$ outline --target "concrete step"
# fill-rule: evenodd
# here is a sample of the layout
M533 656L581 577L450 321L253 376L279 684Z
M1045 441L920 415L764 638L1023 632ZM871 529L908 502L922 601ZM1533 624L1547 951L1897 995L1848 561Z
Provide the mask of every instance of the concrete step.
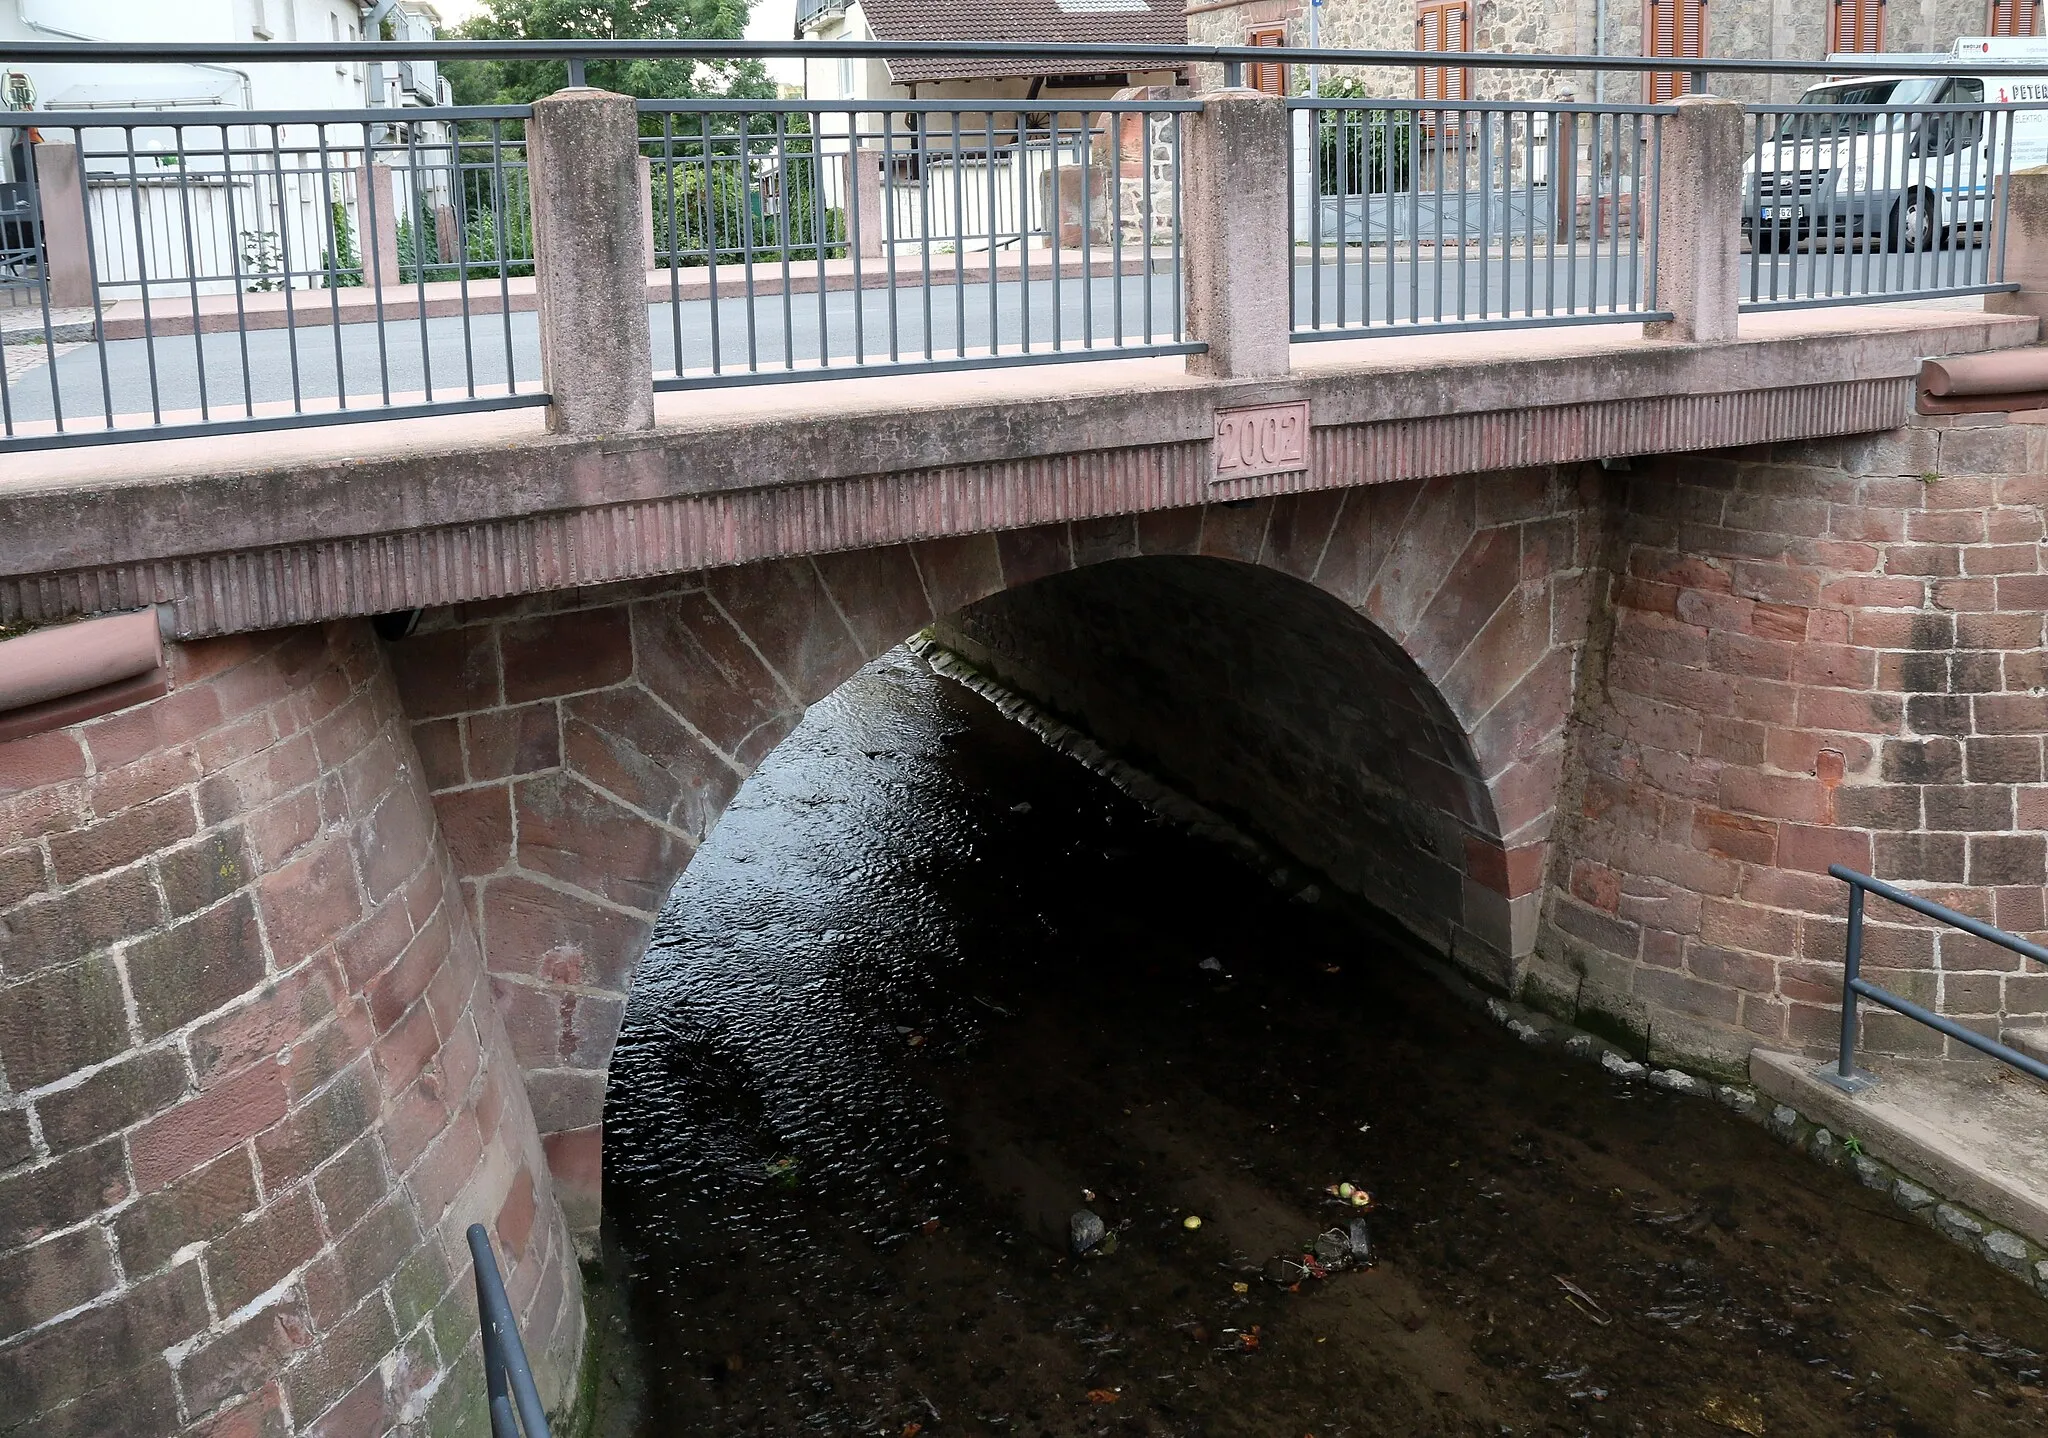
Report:
M1874 1065L1878 1081L1855 1095L1843 1092L1818 1076L1833 1063L1758 1049L1751 1054L1750 1076L1758 1089L1843 1137L1854 1136L1872 1157L1883 1160L1940 1195L1968 1207L2038 1244L2048 1248L2048 1087L1997 1063L1958 1065L1939 1070Z
M2048 1028L2030 1029L2007 1029L2001 1036L2002 1042L2028 1056L2043 1062L2048 1062Z

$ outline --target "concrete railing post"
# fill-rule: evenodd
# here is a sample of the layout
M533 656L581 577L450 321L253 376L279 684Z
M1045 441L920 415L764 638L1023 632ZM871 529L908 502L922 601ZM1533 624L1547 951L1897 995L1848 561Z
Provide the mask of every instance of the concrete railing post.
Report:
M640 155L636 158L637 186L640 204L640 226L645 270L652 272L656 267L657 255L652 161L650 156Z
M35 177L47 266L48 301L52 307L91 307L95 302L90 249L87 242L83 167L76 145L43 142L34 147Z
M1261 378L1288 373L1291 323L1291 197L1288 190L1289 122L1282 101L1243 90L1206 96L1203 111L1191 116L1184 156L1184 274L1188 338L1208 344L1207 352L1188 356L1188 372L1222 378Z
M850 240L857 227L860 258L881 258L884 252L885 226L880 152L860 146L860 137L857 133L849 136L849 148L844 157L846 172L845 188L846 204L855 214L848 226Z
M2019 292L1986 295L1985 310L1994 313L2037 316L2048 326L2048 167L2033 167L1998 178L1997 213L2005 226L2003 279L2021 285ZM1986 243L1995 257L1998 240L1995 232Z
M356 166L356 238L363 285L374 288L397 287L404 282L400 264L398 240L398 204L392 183L392 166L371 162ZM414 252L417 259L422 252L418 235L414 235Z
M542 379L552 398L546 419L551 433L602 434L653 427L652 367L646 296L645 240L635 104L632 98L587 88L568 90L536 100L528 131Z
M1674 114L1664 121L1657 199L1656 307L1672 313L1673 319L1644 326L1647 337L1692 342L1731 341L1737 333L1745 150L1744 109L1738 101L1690 95L1677 101Z

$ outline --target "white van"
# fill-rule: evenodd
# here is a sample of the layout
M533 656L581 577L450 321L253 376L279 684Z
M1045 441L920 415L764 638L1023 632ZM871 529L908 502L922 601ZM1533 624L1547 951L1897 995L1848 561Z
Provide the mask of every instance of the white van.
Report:
M1988 221L1996 174L2048 163L2048 75L2000 75L2001 65L2048 65L2048 44L2040 39L1965 38L1946 56L1931 56L1928 75L1843 78L1813 86L1762 135L1745 171L1744 236L1757 251L1788 250L1803 241L1881 242L1897 250L1927 250L1967 237ZM1950 105L1986 106L1983 110L1883 114L1883 109Z

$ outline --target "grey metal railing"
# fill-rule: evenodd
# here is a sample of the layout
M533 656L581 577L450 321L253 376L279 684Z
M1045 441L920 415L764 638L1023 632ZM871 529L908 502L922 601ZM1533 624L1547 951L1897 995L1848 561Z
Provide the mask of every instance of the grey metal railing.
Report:
M550 1427L534 1381L529 1362L484 1224L474 1223L467 1230L467 1240L472 1253L492 1438L551 1438Z
M2019 112L2048 109L2048 105L1889 104L1751 107L1752 145L1744 176L1742 230L1749 252L1744 265L1742 309L1753 311L1978 295L2017 289L2005 279L2006 226L1997 181L2015 168L2014 136Z
M358 112L238 112L227 115L0 113L0 145L30 124L44 140L5 239L41 258L31 325L11 325L7 341L42 345L43 363L0 374L0 444L15 449L543 404L531 317L532 230L521 127L527 107L406 110L404 124Z
M1866 892L2042 964L2048 964L2048 950L1986 923L1836 863L1828 868L1831 876L1847 884L1849 892L1839 1053L1835 1071L1821 1076L1851 1093L1869 1086L1875 1078L1855 1065L1860 999L1868 999L2038 1079L2048 1081L2047 1064L1872 983L1861 976L1865 898Z
M668 292L655 324L656 389L677 389L760 381L1188 352L1182 297L1180 199L1183 117L1200 109L1199 100L1106 100L1052 112L1041 102L977 100L916 102L701 101L641 103L642 115L660 131L641 142L653 172L652 261Z
M524 148L526 106L318 112L0 114L0 141L28 128L84 148L83 175L53 189L39 173L0 182L0 451L543 404L534 272L537 262ZM657 389L1195 351L1182 288L1181 161L1195 99L847 102L722 99L642 102L649 324ZM1326 97L1293 103L1294 339L1389 333L1663 319L1654 276L1665 107ZM1887 106L1861 141L1828 149L1859 114L1848 106L1815 123L1783 108L1758 112L1745 222L1754 244L1746 309L1930 297L2007 290L1995 179L2018 162L2009 107ZM683 59L708 63L824 53L795 41L388 41L185 46L24 41L8 51L16 63L266 63L521 60L557 64L573 86L594 60ZM833 42L834 57L1060 62L1071 73L1259 65L1461 70L1492 86L1504 70L1556 77L1669 69L1657 57L861 40ZM1903 181L1802 193L1803 156L1857 152L1900 151L1935 203L1886 219L1884 197L1911 198ZM1824 62L1688 60L1697 88L1727 74L1814 75ZM1925 75L1925 62L1870 60L1869 74ZM2046 61L1999 63L2009 76L2048 73ZM1952 246L1924 241L1927 217Z
M1391 329L1444 331L1663 319L1655 293L1656 215L1665 110L1654 107L1313 99L1289 102L1293 123L1294 340L1338 339Z

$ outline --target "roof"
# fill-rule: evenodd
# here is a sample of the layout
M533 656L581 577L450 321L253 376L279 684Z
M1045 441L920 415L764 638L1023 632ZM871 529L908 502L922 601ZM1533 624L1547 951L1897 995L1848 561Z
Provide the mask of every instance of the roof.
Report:
M859 0L873 36L882 41L975 41L1020 43L1181 45L1187 43L1183 0ZM1172 68L1160 63L1106 57L1098 63L1052 60L944 58L892 59L887 63L892 81L902 83L985 77L1044 76Z

